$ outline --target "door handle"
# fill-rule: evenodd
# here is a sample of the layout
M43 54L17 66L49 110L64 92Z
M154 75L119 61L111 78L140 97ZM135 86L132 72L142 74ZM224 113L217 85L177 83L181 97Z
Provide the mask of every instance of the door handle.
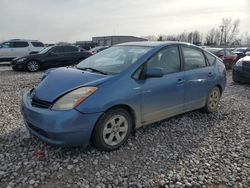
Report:
M184 83L184 80L181 78L180 77L177 81L178 86L179 85Z
M208 74L209 77L213 76L213 74L214 73L210 72Z

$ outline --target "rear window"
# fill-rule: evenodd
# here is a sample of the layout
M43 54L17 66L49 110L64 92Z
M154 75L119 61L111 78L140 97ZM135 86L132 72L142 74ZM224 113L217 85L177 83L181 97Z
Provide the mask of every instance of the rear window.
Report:
M31 44L35 47L44 47L44 44L40 42L31 42Z
M18 42L13 42L13 47L16 48L28 47L30 45L26 42L20 42L22 41Z

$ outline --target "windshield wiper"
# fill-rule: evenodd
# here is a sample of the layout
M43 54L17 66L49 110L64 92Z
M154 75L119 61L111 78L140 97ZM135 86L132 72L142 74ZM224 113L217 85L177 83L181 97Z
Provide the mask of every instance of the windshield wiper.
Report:
M81 70L84 70L89 71L90 70L92 72L97 72L104 75L107 75L107 73L97 69L90 67L86 67L82 68L77 66L75 67Z

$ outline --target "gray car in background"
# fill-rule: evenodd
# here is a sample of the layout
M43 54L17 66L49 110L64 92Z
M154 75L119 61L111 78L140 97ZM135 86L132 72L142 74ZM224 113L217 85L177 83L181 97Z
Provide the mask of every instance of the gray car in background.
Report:
M14 39L12 40L6 41L0 44L0 62L3 61L9 61L15 58L20 57L26 56L28 55L37 53L44 49L45 47L43 43L39 41L35 40L28 40Z

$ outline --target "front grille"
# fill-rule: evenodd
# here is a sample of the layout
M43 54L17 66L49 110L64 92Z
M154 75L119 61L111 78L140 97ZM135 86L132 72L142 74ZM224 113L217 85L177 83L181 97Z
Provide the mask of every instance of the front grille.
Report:
M38 99L34 96L35 97L33 97L31 102L32 106L42 108L49 108L52 104L52 103Z
M27 123L28 127L32 130L45 137L49 137L48 136L47 132L46 132L43 130L39 128L28 122Z

